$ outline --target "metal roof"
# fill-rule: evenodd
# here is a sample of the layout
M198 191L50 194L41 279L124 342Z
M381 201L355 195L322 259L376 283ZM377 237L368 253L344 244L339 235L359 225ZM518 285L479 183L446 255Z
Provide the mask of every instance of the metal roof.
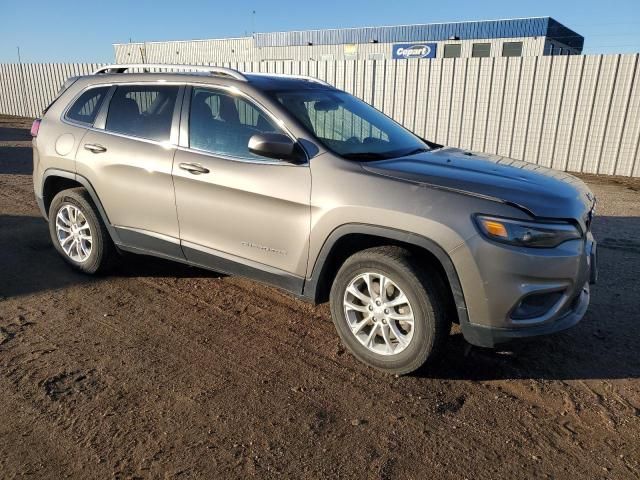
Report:
M391 26L348 28L279 32L254 34L256 47L335 44L389 43L408 41L441 41L456 37L462 40L544 36L562 43L576 49L582 49L585 38L550 17L530 18L478 21Z

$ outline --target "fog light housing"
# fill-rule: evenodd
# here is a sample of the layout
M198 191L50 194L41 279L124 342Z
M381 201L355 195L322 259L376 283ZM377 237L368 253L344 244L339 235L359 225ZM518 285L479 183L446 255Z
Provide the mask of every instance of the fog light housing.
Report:
M542 316L548 312L552 307L556 305L563 295L563 291L551 291L553 292L533 293L525 296L518 304L511 314L511 318L514 320L526 320L536 318Z

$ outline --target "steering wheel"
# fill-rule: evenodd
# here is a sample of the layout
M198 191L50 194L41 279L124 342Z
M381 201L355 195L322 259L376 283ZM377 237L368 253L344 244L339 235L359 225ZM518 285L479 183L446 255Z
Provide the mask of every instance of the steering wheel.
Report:
M360 145L361 143L360 139L358 137L354 136L353 136L344 141L346 142L345 143L352 145Z

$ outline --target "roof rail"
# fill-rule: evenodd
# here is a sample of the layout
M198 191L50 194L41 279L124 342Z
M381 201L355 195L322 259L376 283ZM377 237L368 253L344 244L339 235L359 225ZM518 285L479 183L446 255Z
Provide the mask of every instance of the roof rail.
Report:
M229 68L212 66L190 65L168 64L114 64L101 67L93 72L93 75L113 73L124 73L132 69L146 70L153 69L166 69L175 70L178 72L200 72L209 73L213 75L219 75L228 76L237 80L243 81L247 81L247 77L237 70Z
M331 84L323 80L310 76L301 75L293 74L273 73L263 72L246 72L248 75L265 76L285 78L292 78L299 79L321 84L327 86L332 86Z
M152 69L174 70L178 73L183 72L198 72L209 73L213 75L218 75L227 76L242 81L248 81L247 76L238 70L224 67L197 65L169 64L114 64L101 67L93 72L93 75L113 73L124 73L130 70L135 69L145 71ZM327 86L332 86L329 83L314 77L302 75L261 72L247 72L248 75L265 76L288 78L295 78L321 84Z

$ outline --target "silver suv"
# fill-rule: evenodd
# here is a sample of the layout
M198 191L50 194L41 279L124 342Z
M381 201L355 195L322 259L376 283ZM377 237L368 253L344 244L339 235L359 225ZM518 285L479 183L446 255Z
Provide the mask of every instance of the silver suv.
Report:
M92 75L70 79L33 128L35 196L44 216L48 218L52 243L66 261L76 269L92 274L107 268L120 251L156 256L227 273L244 275L281 288L312 302L329 302L336 329L343 342L358 359L381 370L398 374L411 372L433 357L448 337L452 322L459 323L464 336L471 344L488 347L516 338L552 333L571 327L583 317L589 302L589 285L596 279L595 242L590 231L595 199L583 182L571 175L499 156L479 154L443 146L421 139L366 103L317 79L295 76L245 74L225 68L146 65L116 65L100 69Z

